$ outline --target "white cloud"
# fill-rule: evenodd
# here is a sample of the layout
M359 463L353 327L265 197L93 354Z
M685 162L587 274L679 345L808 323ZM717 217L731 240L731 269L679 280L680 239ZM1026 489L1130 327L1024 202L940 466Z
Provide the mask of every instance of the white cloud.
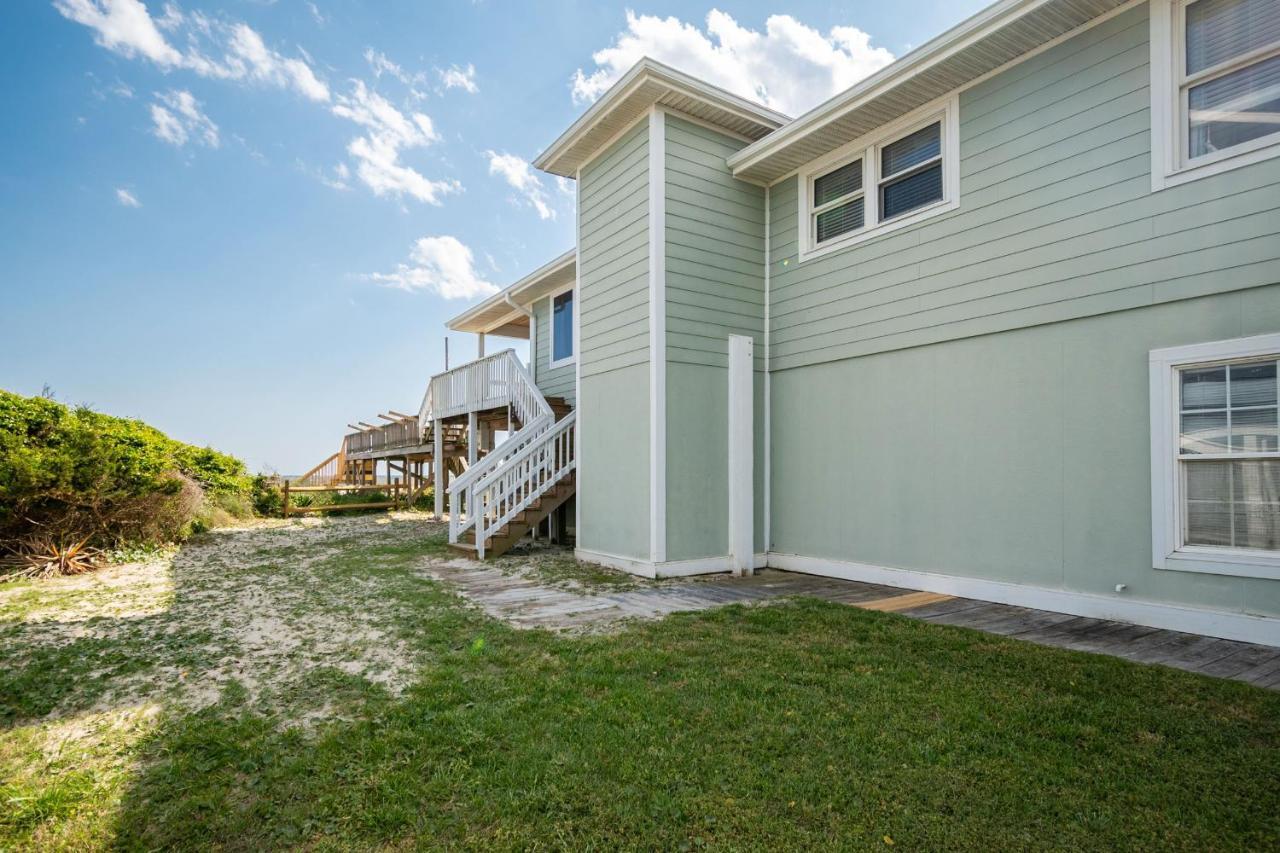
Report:
M764 33L742 27L727 13L714 9L706 17L706 31L673 17L662 18L626 11L627 28L618 35L614 44L591 55L597 67L589 72L579 69L572 80L572 95L577 104L595 100L645 55L787 114L798 115L892 62L893 56L887 49L870 46L870 35L854 27L838 26L823 34L788 15L772 15L766 20Z
M460 88L471 94L478 93L478 86L475 81L475 67L469 63L464 68L455 64L447 69L437 69L441 83L446 90L456 88Z
M293 90L310 100L327 101L330 96L328 88L315 74L308 61L284 56L266 45L260 34L244 23L225 23L212 20L199 12L185 13L173 3L166 3L160 19L153 19L141 0L54 0L55 7L64 17L93 29L97 44L127 57L144 57L165 70L187 69L203 77L255 82ZM173 46L165 37L166 32L176 37L185 36L187 48L184 52ZM222 59L209 58L215 53L222 53Z
M541 220L555 219L556 211L550 207L544 187L528 162L514 155L502 154L490 150L485 152L489 160L489 174L502 176L512 188L518 191L537 212Z
M439 204L441 196L462 189L457 181L432 181L400 161L401 151L425 147L439 139L429 116L416 112L407 117L381 96L357 80L350 95L338 95L332 112L365 128L369 133L351 140L347 151L357 162L356 174L376 195L409 196L430 204Z
M328 23L328 19L320 10L314 2L307 2L306 5L314 20L317 25L323 27Z
M156 137L177 147L182 147L190 140L216 149L220 143L217 125L204 114L199 103L187 90L171 90L156 96L157 102L149 106L153 123L152 132Z
M140 208L141 205L137 198L128 190L124 188L116 188L115 193L118 203L123 206L133 208Z
M425 72L408 73L398 64L393 61L383 53L372 48L367 48L364 57L374 74L375 78L381 78L384 74L394 78L409 86L418 86L427 82L427 76Z
M54 0L54 7L66 18L89 27L95 31L95 40L99 45L127 57L142 56L165 68L181 65L183 55L168 43L140 0Z
M362 276L367 280L409 291L426 290L448 299L471 298L491 295L499 290L495 285L483 279L475 268L473 253L467 246L452 236L421 237L412 247L408 264L398 264L395 272L370 274Z

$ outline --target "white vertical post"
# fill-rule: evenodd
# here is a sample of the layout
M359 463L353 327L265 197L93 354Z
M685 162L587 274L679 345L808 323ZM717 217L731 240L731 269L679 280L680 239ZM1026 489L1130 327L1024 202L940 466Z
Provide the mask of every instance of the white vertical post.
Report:
M485 358L485 333L481 332L478 335L478 358Z
M445 498L445 492L443 446L443 421L438 419L433 422L433 456L434 490L434 516L436 521L441 521L443 518Z
M472 410L468 414L467 450L468 460L468 468L473 466L477 463L478 443L478 416L476 411Z
M729 509L728 530L730 565L735 576L752 574L754 561L753 533L754 487L753 456L753 339L747 336L731 335L728 339L729 370L728 375L728 505Z

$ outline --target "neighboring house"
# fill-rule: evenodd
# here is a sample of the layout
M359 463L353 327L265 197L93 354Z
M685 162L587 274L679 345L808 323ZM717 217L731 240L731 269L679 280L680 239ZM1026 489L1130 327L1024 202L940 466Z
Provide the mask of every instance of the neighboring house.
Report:
M1003 0L794 121L647 59L639 63L536 160L537 168L577 181L578 247L449 323L453 330L531 338L528 380L575 408L565 419L530 410L523 430L473 466L453 493L456 538L476 540L466 500L492 514L479 538L490 543L553 487L580 557L651 576L777 567L1262 642L1280 644L1280 448L1276 439L1280 337L1280 0ZM424 404L424 429L444 409Z

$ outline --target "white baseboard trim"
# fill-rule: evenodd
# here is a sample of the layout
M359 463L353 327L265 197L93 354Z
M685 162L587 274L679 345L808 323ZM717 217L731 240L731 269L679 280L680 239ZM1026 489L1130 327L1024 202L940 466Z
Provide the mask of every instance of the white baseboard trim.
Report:
M729 556L712 557L688 560L668 561L655 563L650 561L586 549L575 549L575 555L577 559L602 565L647 578L667 578L726 572L732 571ZM753 562L756 569L764 568L767 563L767 555L763 553L756 553Z
M1142 601L1011 583L788 554L769 552L767 566L784 570L953 595L993 602L1094 618L1107 619L1147 626L1280 647L1280 619L1237 613Z

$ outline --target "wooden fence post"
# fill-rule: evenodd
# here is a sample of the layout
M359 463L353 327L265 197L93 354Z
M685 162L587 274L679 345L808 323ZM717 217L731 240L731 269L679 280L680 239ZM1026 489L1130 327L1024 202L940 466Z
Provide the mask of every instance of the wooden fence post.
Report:
M289 481L286 480L284 485L283 494L283 515L286 520L289 516L290 509L289 502L290 504L289 489Z

